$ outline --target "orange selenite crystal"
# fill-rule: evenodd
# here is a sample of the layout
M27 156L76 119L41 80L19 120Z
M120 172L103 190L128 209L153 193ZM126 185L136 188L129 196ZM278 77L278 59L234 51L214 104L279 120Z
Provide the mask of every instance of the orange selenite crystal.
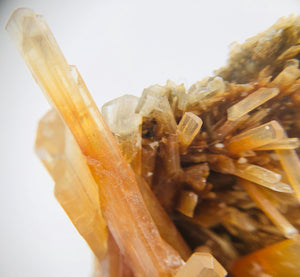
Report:
M138 276L215 277L225 277L227 270L236 277L266 276L281 277L300 276L300 221L300 161L298 152L300 133L300 71L299 67L300 51L300 17L291 17L280 21L264 33L249 39L245 44L234 49L227 65L217 71L215 76L197 82L186 92L184 85L177 85L170 81L165 85L155 85L145 88L141 97L126 95L106 103L102 108L103 118L76 68L68 64L43 18L34 14L31 9L21 8L13 13L7 25L7 29L36 80L54 109L40 121L36 145L37 153L55 181L55 195L77 229L89 245L97 259L95 276L128 277Z

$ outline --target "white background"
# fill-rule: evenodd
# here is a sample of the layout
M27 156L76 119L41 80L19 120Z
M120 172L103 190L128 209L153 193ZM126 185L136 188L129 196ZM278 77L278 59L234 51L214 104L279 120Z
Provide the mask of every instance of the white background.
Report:
M155 83L164 83L168 79L185 83L187 87L196 81L211 74L213 70L225 64L228 54L228 45L235 40L242 41L265 29L282 16L300 12L300 0L271 0L181 1L106 0L90 1L0 0L0 125L0 156L0 276L22 277L27 276L83 277L92 275L92 256L88 248L53 197L53 182L34 154L33 148L37 121L50 108L42 94L4 30L4 25L13 9L22 6L32 7L37 13L44 15L69 63L77 66L96 101L99 106L111 99L126 93L140 95L143 88Z

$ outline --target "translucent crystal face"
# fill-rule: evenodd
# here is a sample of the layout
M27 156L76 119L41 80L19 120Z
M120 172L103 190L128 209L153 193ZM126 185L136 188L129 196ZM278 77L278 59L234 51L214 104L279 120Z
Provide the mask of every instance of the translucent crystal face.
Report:
M68 215L74 225L86 241L98 259L103 259L107 250L107 227L100 208L98 187L91 174L87 165L86 158L82 153L69 130L62 121L56 111L52 110L43 117L39 124L35 147L37 154L51 175L55 183L55 196Z
M140 133L140 130L142 122L142 116L134 112L137 106L139 99L138 97L130 95L125 95L120 97L109 102L102 106L101 112L106 123L109 127L112 132L117 136L123 136L130 135L134 136L135 133Z

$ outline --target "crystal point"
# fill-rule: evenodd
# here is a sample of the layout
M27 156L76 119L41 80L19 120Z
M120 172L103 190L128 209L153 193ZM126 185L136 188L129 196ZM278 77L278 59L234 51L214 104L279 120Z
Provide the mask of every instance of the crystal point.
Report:
M126 257L135 274L142 276L167 276L173 274L182 263L181 257L175 250L163 241L147 209L140 193L132 171L123 157L112 134L106 125L100 113L85 86L79 86L75 80L71 70L51 33L50 29L39 21L35 14L30 10L24 9L13 14L8 22L7 29L19 48L20 52L38 83L51 103L55 107L73 135L82 152L87 158L89 168L98 187L103 215L112 234L122 252ZM30 20L24 28L24 17ZM34 34L29 31L34 29ZM120 218L120 214L125 216Z
M175 276L176 277L225 277L227 274L226 270L225 270L219 262L209 253L199 252L195 252L186 263Z

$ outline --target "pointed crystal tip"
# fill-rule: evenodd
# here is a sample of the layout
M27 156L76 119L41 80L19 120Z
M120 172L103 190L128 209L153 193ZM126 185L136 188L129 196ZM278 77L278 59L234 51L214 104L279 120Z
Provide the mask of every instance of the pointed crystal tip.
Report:
M223 277L227 275L226 271L218 261L209 253L207 253L195 252L189 259L186 264L182 267L176 275L175 277Z

